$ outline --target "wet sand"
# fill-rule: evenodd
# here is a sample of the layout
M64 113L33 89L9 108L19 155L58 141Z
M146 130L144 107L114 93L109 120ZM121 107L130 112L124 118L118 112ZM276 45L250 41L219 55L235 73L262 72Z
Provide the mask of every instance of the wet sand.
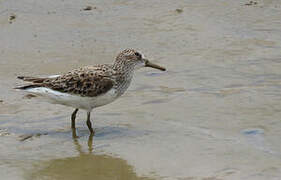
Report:
M10 180L35 179L147 179L238 180L274 180L281 179L281 125L280 121L281 113L281 31L281 6L279 0L249 1L206 1L202 0L178 1L86 1L60 1L0 0L0 172L1 178ZM128 47L138 49L149 59L166 67L168 71L164 73L151 69L137 71L134 81L126 94L114 103L94 110L92 118L97 132L92 142L88 140L89 133L85 123L86 113L82 111L77 115L78 139L72 138L70 127L70 115L73 109L43 102L35 98L27 98L23 92L17 92L11 89L22 82L16 80L16 75L44 75L61 73L81 66L100 63L111 63L118 52Z

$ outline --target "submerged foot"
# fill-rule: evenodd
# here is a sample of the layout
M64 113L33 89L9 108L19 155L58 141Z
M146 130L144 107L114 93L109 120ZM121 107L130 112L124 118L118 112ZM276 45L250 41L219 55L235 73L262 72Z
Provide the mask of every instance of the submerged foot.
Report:
M77 137L76 128L72 128L72 138L75 139L80 137L78 135Z

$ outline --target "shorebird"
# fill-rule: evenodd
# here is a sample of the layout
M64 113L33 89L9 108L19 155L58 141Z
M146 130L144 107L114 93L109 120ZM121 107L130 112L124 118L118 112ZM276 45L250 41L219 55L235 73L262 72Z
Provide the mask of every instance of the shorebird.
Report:
M135 70L144 67L149 67L158 69L163 71L167 70L165 68L152 63L146 59L138 52L132 49L126 49L117 55L114 64L105 64L82 67L61 75L54 75L46 77L40 77L18 76L18 78L24 81L30 82L30 83L15 88L43 97L50 102L55 104L59 104L75 108L71 116L71 128L75 130L75 123L76 115L79 109L87 110L87 119L86 123L92 135L94 132L91 123L90 117L92 109L111 103L119 97L126 91L130 84Z

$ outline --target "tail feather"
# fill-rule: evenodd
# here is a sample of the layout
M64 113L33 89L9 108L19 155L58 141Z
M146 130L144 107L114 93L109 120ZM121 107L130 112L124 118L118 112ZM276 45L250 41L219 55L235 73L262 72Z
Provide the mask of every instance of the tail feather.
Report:
M45 80L49 78L39 78L35 77L23 76L18 76L17 78L22 80L25 81L36 83L41 83Z
M22 76L17 76L18 79L22 79L22 80L26 77Z
M41 85L37 84L31 84L29 85L20 86L13 88L15 89L26 90L31 88L42 87Z

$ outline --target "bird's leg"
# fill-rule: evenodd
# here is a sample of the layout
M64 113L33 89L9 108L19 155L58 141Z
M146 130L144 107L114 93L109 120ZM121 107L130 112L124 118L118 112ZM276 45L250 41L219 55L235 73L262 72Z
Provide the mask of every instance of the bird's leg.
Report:
M75 109L71 116L71 128L74 129L75 129L75 123L76 115L79 109L77 109L79 108Z
M91 124L90 117L91 112L87 112L87 125L91 134L94 134L94 131Z

